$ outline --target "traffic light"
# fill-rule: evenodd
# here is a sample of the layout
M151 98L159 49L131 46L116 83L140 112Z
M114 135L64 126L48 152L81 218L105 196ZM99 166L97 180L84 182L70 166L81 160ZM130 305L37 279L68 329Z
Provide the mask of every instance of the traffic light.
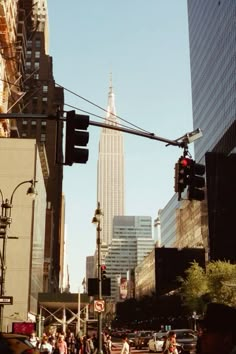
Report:
M178 200L182 199L181 198L181 193L183 192L187 185L189 185L191 169L193 162L193 160L189 158L181 156L178 161L175 165L175 184L174 188L175 192L179 194Z
M89 125L89 116L85 115L77 115L74 110L67 112L66 121L66 133L65 160L65 164L70 166L74 163L86 163L88 159L89 153L88 149L84 148L80 148L86 146L89 140L89 132L86 131Z
M101 279L103 280L107 279L106 266L107 265L101 265Z
M205 193L203 189L205 186L205 179L203 176L205 173L205 166L201 164L199 164L194 161L193 161L192 166L191 164L188 192L188 199L191 200L196 200L200 201L204 200L205 196Z

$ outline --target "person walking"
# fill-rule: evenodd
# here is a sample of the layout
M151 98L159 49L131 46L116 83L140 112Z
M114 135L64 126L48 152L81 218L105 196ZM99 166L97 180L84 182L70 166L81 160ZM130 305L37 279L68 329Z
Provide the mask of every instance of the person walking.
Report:
M59 334L58 338L56 343L54 352L58 353L59 354L68 354L67 348L67 344L65 340L64 341L64 336L63 334Z
M48 337L44 336L43 335L41 342L39 346L39 349L40 353L48 354L52 354L52 349L53 349L51 344L48 341Z
M112 352L112 343L111 336L109 335L107 335L107 354L111 354Z
M128 342L128 339L126 335L125 334L122 338L122 343L123 343L122 347L121 352L120 354L129 354L130 350Z

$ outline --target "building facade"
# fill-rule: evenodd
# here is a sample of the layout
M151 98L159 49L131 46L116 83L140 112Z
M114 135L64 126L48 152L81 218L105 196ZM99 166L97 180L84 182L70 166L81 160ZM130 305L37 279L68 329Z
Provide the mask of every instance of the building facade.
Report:
M203 137L194 143L195 155L196 161L204 161L206 151L229 153L236 147L236 92L235 88L236 80L236 63L235 59L236 55L236 47L235 38L236 26L235 22L236 10L236 5L235 1L224 1L210 0L205 2L201 1L188 0L189 37L192 90L193 120L193 124L194 128L201 128L203 132Z
M111 279L111 299L116 302L125 300L130 292L129 290L130 282L130 273L147 255L154 248L154 241L152 235L152 222L151 217L143 216L115 216L113 224L113 238L108 250L105 262L107 269L107 274Z
M102 243L109 245L112 241L113 223L113 216L124 215L125 212L124 207L124 157L123 136L120 131L102 128L99 145L98 170L98 187L97 196L104 214L101 223L101 229L102 227L101 235ZM118 126L119 121L116 115L115 102L115 98L113 90L112 83L110 83L107 112L105 123L109 125Z
M195 155L196 160L206 164L207 195L208 205L208 246L210 259L227 259L235 262L236 256L232 256L231 248L235 248L234 225L234 216L236 212L235 202L235 190L231 171L235 171L235 158L232 154L236 148L236 69L236 25L235 21L236 11L236 1L222 1L210 0L205 2L201 1L188 0L189 33L193 115L193 126L201 128L203 132L203 137L194 143ZM224 234L224 242L221 241Z
M0 156L2 167L0 173L0 186L2 202L6 200L12 201L11 214L12 221L10 227L6 230L8 238L4 245L4 238L0 238L1 250L1 257L4 257L4 252L3 248L5 246L5 265L1 263L1 281L3 281L4 266L6 266L5 277L5 284L1 284L1 292L4 290L4 296L13 296L13 305L3 307L3 331L12 331L11 325L13 321L26 321L31 320L35 321L38 309L38 293L43 291L44 245L46 202L46 192L45 188L41 157L35 140L31 139L0 139ZM30 186L29 182L21 185L21 182L33 180L37 180L36 186L37 194L34 200L27 195L27 191ZM1 215L0 220L0 224L2 224Z
M15 111L19 110L25 114L25 118L19 119L16 123L20 138L28 139L35 138L41 150L45 149L47 158L48 169L49 173L45 180L47 195L46 229L45 238L45 266L44 264L45 291L57 292L60 287L60 269L63 269L63 264L60 264L60 260L63 259L61 252L64 248L64 226L61 221L64 220L64 212L63 208L65 204L62 200L62 189L63 167L60 163L62 162L62 140L63 128L62 123L58 124L52 116L56 116L57 110L62 110L64 99L62 88L56 87L53 75L53 62L52 57L48 55L48 26L47 1L39 1L34 6L29 0L25 0L20 3L19 11L21 21L26 27L24 31L25 53L23 69L21 67L22 85L25 94L19 102L20 107L15 106ZM32 114L43 114L47 118L50 114L51 118L40 119L33 118ZM31 23L25 20L31 18Z

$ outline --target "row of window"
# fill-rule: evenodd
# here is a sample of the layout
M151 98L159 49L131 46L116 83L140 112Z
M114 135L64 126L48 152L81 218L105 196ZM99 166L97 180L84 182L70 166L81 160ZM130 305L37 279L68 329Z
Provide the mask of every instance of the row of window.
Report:
M46 142L46 135L45 133L41 133L40 138L40 142ZM33 138L32 134L28 135L27 132L22 132L21 137L23 138L27 138L29 136L31 138ZM35 136L34 136L35 138L37 137Z

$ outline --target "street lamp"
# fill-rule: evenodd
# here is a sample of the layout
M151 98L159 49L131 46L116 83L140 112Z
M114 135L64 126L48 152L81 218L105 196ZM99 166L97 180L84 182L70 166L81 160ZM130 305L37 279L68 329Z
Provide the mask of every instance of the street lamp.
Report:
M0 250L0 265L1 269L0 288L0 295L2 298L5 294L5 284L6 268L7 270L6 263L6 255L7 239L15 239L18 237L11 237L7 236L7 227L11 228L10 227L11 223L12 223L11 212L13 205L13 198L16 191L20 186L27 183L31 184L27 191L27 195L33 196L37 195L36 188L35 190L35 185L37 181L33 180L27 180L29 181L24 181L18 184L14 189L11 195L10 199L4 199L3 194L0 188L1 204L0 227L0 238L3 239L2 244L2 250ZM3 329L3 309L4 305L2 303L0 306L0 331L4 330Z
M103 215L102 211L100 207L100 202L98 202L97 205L94 216L92 220L92 223L97 225L97 229L96 227L97 233L97 267L98 287L98 299L102 301L102 287L101 266L101 229L102 231L101 224L101 220ZM98 354L102 354L102 313L100 310L98 313L98 335L97 333L98 339Z

